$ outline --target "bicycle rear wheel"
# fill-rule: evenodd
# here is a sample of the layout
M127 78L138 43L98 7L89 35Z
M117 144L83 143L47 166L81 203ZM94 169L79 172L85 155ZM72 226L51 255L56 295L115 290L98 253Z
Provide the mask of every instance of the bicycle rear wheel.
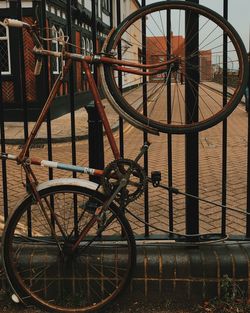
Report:
M178 133L186 133L200 131L215 125L228 116L234 109L241 99L247 83L247 55L243 42L233 27L223 18L218 14L207 8L193 3L173 1L165 1L149 5L138 10L126 18L117 28L108 40L105 52L109 54L117 53L118 59L129 61L136 63L161 64L171 59L176 58L172 65L167 65L156 73L157 68L143 71L150 75L143 77L130 72L125 72L123 68L108 64L104 65L105 83L112 97L119 112L125 112L124 118L128 115L144 125L154 128L161 132Z
M135 248L135 242L131 228L124 215L120 213L117 207L112 203L106 213L101 216L99 221L93 225L74 253L72 253L72 247L81 232L93 216L96 209L102 205L105 200L103 195L95 191L81 187L69 185L70 186L55 186L39 192L47 214L52 221L48 222L44 214L33 200L32 196L27 197L14 212L7 223L3 238L3 259L5 270L13 288L24 302L28 301L44 308L59 312L91 312L99 309L113 301L118 294L122 291L129 280L135 264L136 253ZM50 214L49 206L54 210L54 218ZM52 233L50 223L55 232L56 236Z

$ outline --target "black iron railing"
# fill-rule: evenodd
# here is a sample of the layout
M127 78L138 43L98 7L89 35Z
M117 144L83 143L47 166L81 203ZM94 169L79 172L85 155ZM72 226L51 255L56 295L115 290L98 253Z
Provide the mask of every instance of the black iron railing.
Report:
M182 165L185 164L182 174L185 179L185 183L181 185L186 193L196 196L195 198L184 196L182 202L185 225L183 231L189 234L195 234L201 232L200 217L200 183L199 172L201 160L199 153L199 143L201 139L197 133L183 137L184 151L182 158ZM228 144L228 123L226 119L222 124L221 139L221 153L222 157L220 166L215 169L221 173L221 184L216 203L223 205L217 209L220 215L219 222L216 232L227 234L228 214L225 207L228 203L228 168L231 161ZM158 204L154 204L154 198L155 190L146 186L144 197L137 205L142 208L145 221L149 224L154 217L152 206L161 205L166 215L158 218L165 220L166 230L172 232L176 230L177 219L183 219L175 214L176 196L171 188L167 192L159 190L159 194L165 192L165 195ZM86 107L88 114L88 131L89 163L90 167L100 168L104 167L104 150L102 125L95 107L91 104ZM23 140L28 137L29 111L26 94L24 54L22 43L22 33L18 32L19 43L16 47L18 51L19 69L20 76L15 78L19 83L19 98L23 113ZM76 76L73 68L69 73L68 84L69 96L70 100L71 140L68 144L71 148L72 164L77 164L77 154L75 124L75 85ZM13 181L8 172L6 160L1 160L1 194L0 201L1 213L6 221L10 210L13 209L10 199L9 187ZM176 179L174 175L176 136L169 134L165 135L166 163L164 169L159 169L166 172L168 186L175 186ZM248 118L248 132L246 136L247 148L247 162L245 168L247 186L245 196L246 211L250 214L250 146L249 142L250 134L250 123ZM3 100L2 89L0 87L0 105L1 149L2 153L7 149L5 113L6 105ZM49 161L54 159L55 153L50 115L47 119L47 152ZM123 120L119 118L119 137L121 156L130 157L126 151L127 139ZM92 27L93 52L97 52L97 24L98 20L96 12L95 2L93 0L91 21ZM225 35L223 51L223 93L226 104L227 91L227 70L226 66L227 52L227 39ZM70 1L64 3L67 14L67 33L70 37L74 37L74 31ZM248 215L241 224L244 230L240 232L241 238L250 237L250 216ZM152 158L148 152L144 156L144 169L148 175L153 165ZM12 13L15 12L15 17L21 19L23 12L20 4L17 0L15 9L12 3ZM40 22L44 27L46 24L46 8L42 4L40 14ZM151 232L151 228L146 224L139 233L148 239ZM190 101L190 106L196 100L192 98L191 88L186 83L186 94ZM115 1L117 10L116 20L121 22L121 12L120 1ZM223 16L228 19L228 0L222 0L224 5ZM49 89L49 79L44 80L43 90L44 99ZM43 67L43 77L50 77L48 65ZM149 139L148 133L142 133L141 138L141 144ZM197 45L198 37L193 39L187 49L193 49L192 45ZM49 168L48 179L53 179L54 175L53 170ZM142 60L146 63L146 47L142 52ZM196 23L196 17L192 15L192 25ZM143 113L147 115L146 100ZM167 33L168 43L171 39L171 34ZM142 0L141 5L146 5L148 1ZM171 24L170 16L168 16L167 23ZM95 67L95 78L98 79L97 71ZM142 92L147 93L146 84ZM120 86L122 89L122 80L120 76ZM233 238L238 238L234 234L230 233ZM228 206L233 206L231 201ZM236 202L233 207L238 207ZM198 0L192 0L198 4ZM144 43L146 38L141 39ZM195 59L191 62L197 63ZM168 56L171 51L167 51ZM179 141L181 136L177 136ZM189 31L187 28L187 36ZM196 77L194 80L200 79Z

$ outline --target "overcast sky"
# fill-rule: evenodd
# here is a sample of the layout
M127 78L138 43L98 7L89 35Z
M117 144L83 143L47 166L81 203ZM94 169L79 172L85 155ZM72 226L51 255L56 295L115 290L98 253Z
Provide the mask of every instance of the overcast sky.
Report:
M228 19L229 21L234 27L238 32L242 38L246 46L247 51L249 51L249 37L250 15L250 0L228 0L228 5L229 9L228 14ZM200 0L200 4L206 6L223 15L223 0Z

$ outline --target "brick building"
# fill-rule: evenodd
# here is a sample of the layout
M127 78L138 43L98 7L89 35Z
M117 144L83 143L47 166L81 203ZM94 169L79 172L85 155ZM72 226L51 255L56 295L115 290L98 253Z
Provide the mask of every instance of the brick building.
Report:
M168 50L166 37L162 36L157 37L147 37L147 63L158 63L166 61L167 58L166 55L167 48ZM212 58L210 50L200 51L200 77L201 81L208 80L212 80ZM185 38L182 36L178 36L171 34L171 52L170 52L172 56L179 56L183 59L185 56ZM173 79L177 79L178 82L184 80L184 75L180 74L183 72L184 74L185 69L183 68L177 72ZM152 76L152 80L157 80L161 79L164 74L160 74L153 77Z

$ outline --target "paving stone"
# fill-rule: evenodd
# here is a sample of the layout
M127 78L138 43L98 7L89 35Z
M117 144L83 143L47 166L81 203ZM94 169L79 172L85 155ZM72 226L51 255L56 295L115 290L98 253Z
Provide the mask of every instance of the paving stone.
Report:
M227 205L246 211L247 183L247 115L241 105L228 117L228 127L227 150L228 157L227 168ZM222 180L222 125L220 124L200 133L199 137L200 169L200 196L204 199L221 204ZM58 161L71 163L71 143L70 116L66 115L52 122L52 137L68 138L66 143L53 143L52 148L53 159ZM164 133L159 136L149 135L149 141L152 143L149 150L149 175L152 170L162 170L162 183L168 184L167 137ZM181 135L172 135L173 149L172 172L173 186L185 192L185 137ZM168 225L168 206L169 192L149 186L149 205L151 222L156 225L166 220ZM9 211L13 210L17 198L25 193L21 183L21 170L12 162L8 162L7 167L8 193ZM214 232L220 228L221 208L200 201L200 227L203 232ZM137 155L139 147L143 144L143 132L136 130L125 122L124 127L125 157L132 159ZM174 230L185 231L185 196L173 194ZM237 212L228 211L227 229L230 234L235 232L245 234L245 216ZM76 157L78 166L88 166L88 140L81 140L76 143ZM76 112L76 134L85 139L87 135L87 114L84 107ZM23 138L23 123L5 123L5 134L7 139L16 138ZM48 148L46 142L43 148L31 149L31 155L48 159ZM105 162L109 163L113 158L106 136L104 138ZM143 196L137 201L130 206L143 217ZM113 126L117 123L118 117L107 103L106 110ZM48 170L34 167L35 172L41 181L47 180ZM53 170L53 177L72 177L72 173ZM17 145L6 145L6 151L16 154L20 152ZM144 225L132 221L137 233L144 233ZM39 136L46 139L47 131L44 124ZM2 178L0 184L0 201L2 205ZM119 133L115 132L116 141L119 142ZM86 175L80 174L76 176L87 179ZM33 127L31 122L29 128ZM0 169L2 173L2 163Z

